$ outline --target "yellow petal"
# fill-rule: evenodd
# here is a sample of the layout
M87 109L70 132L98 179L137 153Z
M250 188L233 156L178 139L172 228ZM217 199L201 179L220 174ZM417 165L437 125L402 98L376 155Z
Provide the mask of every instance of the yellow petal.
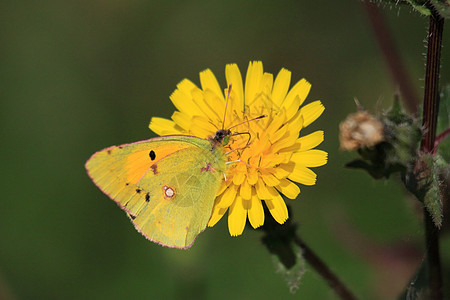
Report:
M290 199L296 199L299 193L300 193L300 189L296 184L291 181L287 179L281 179L279 185L275 186L276 189Z
M325 109L322 103L318 100L308 104L304 106L300 109L300 111L303 117L304 121L303 127L306 127L313 122L322 114Z
M190 134L204 139L208 138L209 136L213 136L217 130L214 126L214 125L210 123L208 119L203 116L193 116L191 120L192 124L190 128Z
M208 224L209 227L213 227L222 217L228 209L228 207L226 208L222 208L216 205L217 206L214 206L212 214Z
M226 71L225 69L227 83L228 87L231 83L232 88L231 90L235 97L234 101L234 105L233 105L236 110L240 112L244 111L244 98L242 78L241 74L237 65L235 64L227 64L226 67ZM231 115L230 118L231 120Z
M264 224L264 212L263 207L261 201L257 196L255 191L252 192L251 202L251 206L248 210L248 216L251 226L256 229Z
M247 105L252 102L255 96L261 92L261 86L263 75L263 67L262 62L258 61L254 61L256 62L250 62L247 71L245 83L245 100Z
M298 96L288 103L284 102L282 109L285 109L286 111L286 119L289 120L297 113L301 104L301 101L299 97Z
M271 134L275 132L280 128L286 123L286 119L285 110L283 109L276 114L278 115L273 116L269 125L266 129L267 134Z
M185 79L177 85L177 89L171 94L170 98L175 107L181 112L185 113L189 116L193 116L198 114L198 109L197 105L193 101L191 92L196 87L193 83L186 79Z
M178 111L176 111L172 114L171 118L176 124L177 125L183 129L183 131L187 132L189 131L192 124L192 117Z
M264 200L270 212L273 217L279 224L283 224L288 218L288 211L286 205L284 201L277 191L273 188L270 188L270 191L273 196L273 198L269 200Z
M232 180L233 180L233 184L237 186L241 185L244 181L246 177L244 173L242 172L236 172L235 175Z
M288 126L283 126L271 134L270 135L269 137L272 144L275 143L286 136L287 134L288 136ZM274 152L276 152L275 150Z
M219 189L216 194L216 197L222 194L228 186L229 185L229 181L222 181L221 185Z
M222 100L223 103L225 99L219 84L215 76L211 70L207 69L200 73L200 80L202 88L205 92L207 91L211 92L221 100Z
M303 78L294 85L291 89L286 97L285 101L283 104L284 107L289 107L296 97L298 97L299 101L299 106L303 103L307 96L311 88L311 84L305 79ZM298 111L298 106L297 109Z
M254 168L250 168L248 173L247 176L247 180L250 185L255 185L259 178L259 176L256 169Z
M217 109L213 107L212 107L205 101L204 94L201 90L193 90L192 95L193 99L199 109L200 115L205 117L207 119L212 123L217 123L223 118L222 114L220 117L217 113Z
M295 142L295 143L288 147L280 149L278 152L280 154L288 153L292 153L295 152L300 151L301 145L299 142Z
M229 231L231 236L236 236L241 235L244 229L247 217L247 210L244 209L243 203L243 199L239 196L237 196L236 199L231 206L229 210L228 217L228 225Z
M266 95L270 95L272 91L273 87L273 75L270 73L265 73L263 74L262 83L262 92Z
M303 116L300 111L297 111L293 118L292 118L287 122L289 127L289 129L292 135L297 135L297 137L302 128L303 128L304 122Z
M204 100L208 105L216 111L216 115L218 116L217 123L215 124L217 128L226 128L223 124L224 119L225 105L226 104L225 100L221 99L222 95L220 95L220 97L211 91L210 90L206 90L203 94Z
M262 180L259 180L256 185L255 188L257 195L259 199L271 199L272 196L269 191L267 187Z
M289 174L291 174L295 166L295 163L291 162L287 162L289 163L281 164L275 168L273 168L273 174L280 180L289 176Z
M193 82L187 79L185 79L181 81L177 86L178 89L185 94L190 96L195 90L200 90Z
M240 193L239 193L241 197L245 200L250 200L251 198L251 193L252 189L247 180L243 180L245 181L240 185Z
M311 149L319 145L324 139L324 132L322 131L317 131L308 135L301 137L296 141L300 143L300 148L302 151Z
M276 106L276 108L280 109L284 100L289 89L291 76L291 72L283 68L282 68L278 74L275 80L272 92L272 100Z
M271 173L262 173L261 177L267 186L271 187L279 184L281 182Z
M327 152L320 150L313 149L311 150L293 153L291 160L297 164L299 164L303 165L307 167L316 167L324 165L327 163L327 156L328 156Z
M237 186L231 184L223 193L219 198L216 204L216 206L223 207L221 208L226 208L230 206L232 204L236 197L237 193Z
M297 111L293 117L286 122L291 126L291 127L296 129L296 131L300 131L304 126L304 119L301 108L299 111ZM299 128L301 129L298 129Z
M265 168L267 169L282 163L288 163L292 154L290 153L278 153L274 154L266 154L261 161L260 165Z
M317 177L315 173L306 167L302 165L295 165L295 167L291 174L287 178L291 180L305 185L314 185L316 181L316 177Z
M182 134L181 128L177 126L175 122L162 118L156 117L152 117L149 127L152 131L158 135L162 136L167 135L175 135Z
M290 125L287 129L286 134L283 138L279 140L275 143L272 146L270 150L273 153L278 153L281 149L290 147L291 146L297 141L299 135L299 131L291 130Z

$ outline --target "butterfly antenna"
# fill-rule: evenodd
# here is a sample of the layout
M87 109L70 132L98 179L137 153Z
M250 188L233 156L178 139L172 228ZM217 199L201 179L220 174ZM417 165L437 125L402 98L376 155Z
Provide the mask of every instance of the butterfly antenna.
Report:
M226 118L227 108L228 104L231 91L232 85L233 84L230 84L228 90L227 96L225 109L224 114L222 128L222 130L224 130L225 116Z
M260 116L259 116L255 118L245 121L230 127L230 128L227 129L229 130L235 127L239 126L243 124L248 123L255 120L261 119L269 116L265 114Z

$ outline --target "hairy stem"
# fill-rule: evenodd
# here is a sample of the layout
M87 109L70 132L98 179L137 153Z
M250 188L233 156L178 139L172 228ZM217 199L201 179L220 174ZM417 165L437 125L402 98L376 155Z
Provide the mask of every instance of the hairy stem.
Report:
M421 145L421 151L428 153L432 153L434 148L436 135L437 120L439 104L439 82L440 62L443 30L444 26L444 20L428 0L426 4L431 12L428 37L425 84L423 112L423 126L425 130ZM442 284L442 275L439 248L439 231L434 225L432 218L428 211L424 207L424 217L426 236L427 253L429 280L430 298L434 300L443 299Z

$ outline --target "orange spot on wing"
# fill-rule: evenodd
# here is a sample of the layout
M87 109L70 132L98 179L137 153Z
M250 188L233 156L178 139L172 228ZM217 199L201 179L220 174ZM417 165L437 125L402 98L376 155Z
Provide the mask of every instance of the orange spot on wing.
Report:
M151 161L148 155L148 150L141 151L131 154L128 158L125 167L127 170L127 182L131 183L136 184L148 170L154 162Z
M159 171L157 168L157 162L169 155L186 148L192 146L186 143L175 144L171 143L170 145L162 145L154 147L149 146L149 148L141 151L138 151L129 155L126 162L125 167L127 170L127 182L131 183L136 184L149 169L152 168L152 175L158 175ZM151 150L153 153L150 154Z

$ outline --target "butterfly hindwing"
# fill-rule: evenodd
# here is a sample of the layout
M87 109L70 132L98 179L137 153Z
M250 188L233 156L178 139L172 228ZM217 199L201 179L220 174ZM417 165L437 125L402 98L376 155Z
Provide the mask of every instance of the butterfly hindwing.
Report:
M221 172L207 167L213 161L213 157L208 153L199 156L199 149L189 148L181 151L174 156L168 156L158 163L158 169L165 170L164 175L147 173L137 185L149 193L148 204L139 211L133 221L138 229L151 240L170 245L183 248L192 244L195 238L206 226L211 214L215 196L223 176Z
M168 136L120 146L114 146L98 152L85 164L89 174L98 187L123 208L128 214L138 230L149 239L169 247L187 248L192 244L196 236L205 228L210 217L216 193L222 180L225 167L225 159L221 149L213 149L210 141L188 136Z

